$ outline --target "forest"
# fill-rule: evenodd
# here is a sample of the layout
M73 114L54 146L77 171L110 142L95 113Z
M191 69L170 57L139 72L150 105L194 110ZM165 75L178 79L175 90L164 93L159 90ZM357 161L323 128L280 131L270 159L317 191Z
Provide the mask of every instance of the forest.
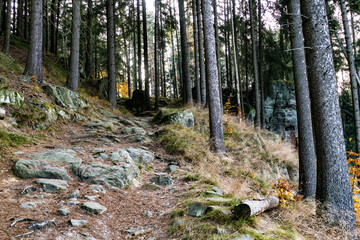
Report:
M166 176L180 165L178 158L190 165L185 169L203 173L185 176L181 189L196 190L192 182L199 182L199 191L190 196L182 195L182 205L170 214L174 221L170 229L157 235L145 227L128 229L121 235L94 234L94 239L125 239L149 234L158 239L358 239L360 219L360 156L360 0L354 0L70 0L0 0L0 132L0 160L5 156L4 169L10 169L21 179L38 178L35 182L43 187L39 190L27 187L21 192L70 192L69 185L47 191L43 179L69 181L75 178L89 184L102 184L110 190L132 188L136 179L143 174L159 185L171 185L182 176ZM75 159L81 153L83 159L78 163L63 161L65 165L45 165L40 172L40 163L21 163L30 156L35 161L43 160L41 156L37 158L33 144L38 141L43 150L56 148L65 159ZM105 207L91 200L80 207L94 214L118 211L115 205ZM35 239L50 239L47 234L34 231L26 233L18 229L5 233L23 238L35 233ZM12 223L35 221L50 229L55 220L28 220L35 217L31 214ZM260 222L266 218L279 226L261 235ZM301 206L314 214L300 217L297 223L286 215L286 210L301 215ZM91 164L93 158L100 161L112 160L113 170L108 166ZM207 202L206 193L212 197L224 196L213 206ZM276 175L266 174L262 168L276 166ZM108 173L121 166L126 173L115 173L106 179ZM154 159L161 159L160 164L143 159L156 152ZM170 164L165 173L156 172L167 160ZM97 138L107 147L98 149L92 138ZM250 188L252 193L247 192L235 193L235 188ZM279 155L275 145L292 153ZM84 199L73 190L70 199ZM258 201L267 203L254 213ZM144 223L151 213L146 212L140 217ZM242 187L228 182L238 178ZM55 151L45 157L50 159L60 153ZM112 234L117 231L114 226L106 225ZM0 195L7 184L0 181ZM136 151L129 144L136 142L146 145L136 145ZM0 212L0 218L7 216L11 211ZM199 221L187 220L188 216L199 217ZM75 226L78 220L69 219L70 226ZM100 172L95 176L88 176L86 172ZM90 230L91 222L82 224ZM59 141L57 146L48 146L52 142ZM14 154L18 148L25 153ZM32 173L25 176L23 168ZM317 226L310 231L313 220ZM228 184L227 195L222 191ZM75 131L70 138L67 131ZM248 211L243 209L244 205L250 206ZM160 191L174 190L163 187ZM172 122L176 124L157 127ZM119 175L127 177L118 181ZM83 239L76 234L73 239ZM225 228L213 228L216 224ZM79 132L84 127L83 137ZM212 191L203 190L212 186Z

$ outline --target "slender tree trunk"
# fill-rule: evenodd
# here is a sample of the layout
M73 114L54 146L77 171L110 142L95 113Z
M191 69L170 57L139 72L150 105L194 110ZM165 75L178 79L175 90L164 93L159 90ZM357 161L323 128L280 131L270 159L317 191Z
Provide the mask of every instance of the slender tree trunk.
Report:
M140 0L137 0L137 36L138 54L137 58L138 64L138 79L139 89L142 90L142 60L141 55L142 57L141 50L141 29L140 12Z
M248 67L248 44L247 33L247 29L248 25L246 21L245 25L245 29L243 37L245 42L244 58L245 64L245 72L246 90L246 97L245 97L247 102L249 102L249 86Z
M258 61L259 61L258 68L260 84L260 97L261 105L260 103L261 109L261 115L260 113L261 119L261 127L264 128L265 126L265 106L264 101L265 103L264 80L262 67L263 61L263 56L262 51L263 53L262 44L263 37L262 34L262 9L261 0L258 0L258 23L259 25L258 30L259 34L258 53L259 58Z
M50 13L50 52L54 54L55 52L55 37L56 15L56 0L52 0L51 2Z
M13 22L13 33L15 36L17 28L16 25L17 14L16 9L16 0L14 0L13 3L13 9L12 13L14 14L12 16L13 20L12 18Z
M44 29L44 51L47 52L48 52L49 48L49 29L48 8L48 0L44 0L44 7L45 11L44 16L44 20L45 24Z
M145 101L146 109L150 109L150 93L149 74L149 67L148 52L147 23L147 18L146 13L147 15L146 8L146 4L145 0L142 0L143 26L143 32L144 52L144 61L145 81L145 97L146 97Z
M158 1L160 0L155 0L155 20L154 33L155 31L154 38L154 62L155 82L155 110L158 110L159 106L158 107L159 91L159 82L158 61L158 22L159 16Z
M88 5L87 14L87 27L86 32L87 32L86 53L86 59L85 72L86 78L88 81L94 78L94 51L93 52L94 46L94 42L93 33L94 23L93 4L92 0L87 0Z
M126 62L127 75L128 89L128 95L130 99L132 96L131 79L131 74L130 61L128 48L124 31L123 29L123 45L125 50Z
M234 60L235 76L236 94L237 104L241 111L243 111L242 94L242 90L240 85L240 81L238 63L238 53L236 37L237 36L236 32L235 21L235 0L232 0L232 5L233 3L232 10L232 34L233 46Z
M203 23L204 25L204 36L206 64L206 70L208 82L209 94L209 113L210 135L210 140L212 148L215 152L224 152L225 150L223 130L222 121L222 116L220 104L219 92L218 75L216 57L216 52L214 31L213 24L213 18L211 6L211 0L202 0Z
M60 12L61 0L57 0L57 16L56 25L55 42L55 49L54 54L57 55L58 51L58 42L59 28L60 16Z
M223 109L222 89L222 74L220 60L220 45L219 36L218 23L217 4L216 0L214 0L212 1L214 12L214 20L215 36L216 54L217 63L219 80L219 87L220 101L221 109Z
M196 12L196 0L194 0L192 1L193 21L193 26L194 46L194 54L195 68L194 77L196 85L196 95L197 103L201 103L200 79L199 74L200 74L199 69L199 64L198 45L198 34Z
M30 39L28 37L28 24L29 26L28 21L28 13L29 3L28 5L29 0L25 0L24 7L24 26L23 30L24 34L24 39L26 40Z
M173 83L174 98L178 98L177 87L177 78L175 58L175 52L173 36L174 24L173 19L172 17L171 28L171 35L172 53L172 66L173 78L172 85ZM172 16L172 8L169 4L170 16Z
M107 59L108 81L108 95L110 103L112 108L115 109L117 104L116 102L117 94L116 78L115 59L115 34L114 11L114 0L107 0L106 3L107 26Z
M7 0L6 5L6 16L5 33L3 45L2 52L7 55L9 55L10 44L11 26L11 0Z
M334 66L326 12L324 0L305 0L301 2L301 14L303 18L304 41L306 52L306 56L310 94L315 134L316 151L317 159L317 183L316 198L319 202L318 207L318 214L323 215L330 225L335 224L340 224L340 221L345 221L346 225L340 228L345 231L355 235L351 238L356 238L356 223L352 196L349 179L342 125L336 83L336 79Z
M316 187L316 158L314 146L313 134L311 116L309 89L307 75L303 38L302 25L300 9L300 0L290 0L288 3L288 9L291 21L289 25L290 27L291 43L294 73L297 113L299 143L299 192L306 198L315 195Z
M5 17L4 15L4 11L5 5L4 7L5 3L5 0L1 0L3 1L0 1L0 37L3 33L3 21Z
M254 13L255 7L254 9L253 2L255 0L249 0L249 7L250 15L251 29L252 47L253 63L254 83L255 104L256 115L255 120L255 124L256 128L261 126L260 117L260 107L261 101L259 92L259 88L258 67L258 62L257 58L256 41L255 27L254 18Z
M161 0L160 1L160 29L161 35L160 33L161 39L161 45L160 49L161 57L160 56L161 68L162 72L161 73L162 85L161 83L162 96L166 98L166 84L165 65L165 35L163 30L162 11L161 7L162 3Z
M31 76L35 76L38 82L42 83L42 40L43 10L42 1L36 0L32 0L31 5L31 15L30 36L30 40L29 49L24 72L24 75Z
M229 25L231 29L231 23L229 24L230 9L228 1L230 0L227 0L223 2L226 3L226 10L224 11L225 15L225 23L226 27L225 29L227 32L227 38L228 52L227 51L229 66L229 80L230 86L229 84L231 91L234 87L233 76L232 62L232 59L231 54L232 56L231 49L231 43Z
M354 118L354 124L356 140L356 152L359 153L360 151L360 119L359 100L358 89L357 74L355 66L355 61L352 46L351 36L346 7L345 0L340 0L341 11L342 15L343 25L345 33L346 47L347 56L349 67L350 74L350 78L352 93L353 108Z
M200 77L201 95L201 103L204 107L206 104L207 99L206 92L207 94L206 85L206 76L205 67L204 52L203 37L203 33L201 7L200 0L196 0L197 19L198 33L199 56Z
M182 70L185 89L186 94L183 97L183 102L192 105L193 103L191 84L190 72L189 61L189 51L187 39L186 28L186 22L184 4L184 0L178 0L179 7L180 25L181 44L182 60Z
M23 0L18 0L17 13L18 13L17 16L17 35L21 37L23 37L23 25L24 21L23 8L24 3Z
M179 74L180 78L179 85L181 87L177 87L178 91L178 96L181 95L183 96L182 87L183 80L182 67L182 61L181 63L182 56L180 51L180 47L178 35L178 31L176 27L175 32L176 41L177 49L177 58ZM175 14L176 16L176 11Z
M75 92L77 92L79 79L79 67L80 45L80 23L81 19L80 14L80 0L72 0L72 33L71 48L70 63L70 67L69 74L67 82L67 87L71 90Z

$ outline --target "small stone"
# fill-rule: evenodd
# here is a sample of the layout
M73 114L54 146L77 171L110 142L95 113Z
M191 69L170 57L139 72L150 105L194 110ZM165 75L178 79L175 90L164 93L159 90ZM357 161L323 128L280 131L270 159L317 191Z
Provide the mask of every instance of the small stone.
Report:
M79 220L71 219L69 222L72 227L83 227L88 225L88 222L85 220Z
M147 217L151 217L154 215L149 211L147 211L142 214Z
M0 108L0 119L4 119L6 116L6 110L2 108Z
M61 209L59 209L58 212L61 216L68 216L70 213L69 209L65 208Z
M168 202L162 205L165 207L168 207L172 204L170 202Z
M41 185L41 186L45 192L55 193L60 190L65 190L69 187L68 186L67 182L63 180L53 179L38 179L37 178L36 183Z
M229 230L224 228L216 228L215 232L217 233L215 234L230 234L233 233Z
M81 209L82 208L92 213L97 214L101 214L107 210L107 208L98 203L94 202L86 202L81 205Z
M106 138L100 138L99 141L106 143L111 143L111 140L110 140Z
M166 171L172 173L176 171L177 169L178 168L174 165L169 165L166 169Z
M33 202L25 202L23 203L19 206L25 209L30 209L37 208L37 203Z
M161 216L166 212L160 211L156 213L157 216Z
M172 180L171 176L169 176L165 173L158 173L154 174L157 175L151 179L151 181L156 183L160 185L171 185L173 184L173 180Z
M143 233L144 231L143 227L139 226L140 227L134 227L127 230L126 229L126 233L132 236L135 236Z
M193 217L199 217L203 215L206 211L208 207L207 205L200 203L194 203L190 205L188 212L189 215Z
M84 198L91 201L95 201L98 196L98 195L95 196L85 195Z
M173 224L173 226L183 226L184 225L184 221L180 219L176 220Z
M109 156L108 155L104 153L100 153L99 156L100 158L104 160L109 158Z
M253 238L248 234L246 234L232 239L230 240L253 240Z
M106 191L103 186L94 184L95 185L90 185L90 189L94 192L99 193L97 192L106 193Z
M68 198L75 198L75 199L79 197L80 197L80 191L77 189L73 191L68 195Z
M217 187L213 187L212 189L214 193L215 192L216 195L220 195L220 196L224 195L223 189L222 191L221 189Z
M143 187L145 190L150 190L154 191L159 190L162 188L154 184L144 184Z
M96 148L92 150L92 153L93 155L103 153L105 152L105 150L100 148Z
M70 199L67 203L68 206L79 205L80 203L81 202L76 199Z

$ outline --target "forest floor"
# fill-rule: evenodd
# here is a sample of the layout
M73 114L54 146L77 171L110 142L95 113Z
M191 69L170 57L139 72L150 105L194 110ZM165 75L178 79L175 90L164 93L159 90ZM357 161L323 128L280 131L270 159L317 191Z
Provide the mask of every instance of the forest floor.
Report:
M26 180L15 177L11 169L11 164L2 165L0 177L0 239L11 239L26 233L33 232L25 239L125 239L132 238L134 234L130 234L125 231L135 227L141 227L136 231L137 239L168 239L168 228L171 223L170 213L175 209L182 194L187 192L190 184L182 179L187 168L184 164L180 169L170 174L175 184L167 186L159 186L157 190L146 189L147 184L151 184L151 179L157 173L164 173L168 163L165 159L172 159L157 142L149 143L131 143L125 134L121 133L120 125L116 124L118 118L103 118L102 122L113 122L116 128L111 132L122 142L106 141L100 136L108 131L101 127L92 129L92 135L88 134L86 124L74 123L64 127L52 138L39 142L34 146L18 148L12 158L4 156L8 163L12 163L20 159L28 159L28 154L59 150L71 149L79 152L76 156L85 162L94 161L105 162L110 161L94 156L93 150L101 148L108 153L120 148L135 147L143 146L155 154L156 159L142 168L140 176L135 183L125 189L106 189L106 193L93 193L89 188L89 184L75 179L70 185L68 189L57 193L48 193L37 191L21 196L23 189L31 185L37 187L33 179ZM51 226L42 230L34 231L27 228L31 222L26 221L19 223L12 227L10 226L14 221L23 218L28 218L40 220L55 220L56 226ZM81 203L90 201L85 199L85 195L95 195L95 201L106 207L106 211L100 215L90 214L80 207ZM89 224L81 228L76 228L69 226L69 219L84 219ZM70 206L68 196L75 189L80 190L79 203ZM151 132L157 132L157 126L152 124L147 117L139 119L127 119L148 122L150 126L146 131ZM70 215L61 217L57 211L65 206L70 210ZM26 202L37 203L35 208L25 209L19 206Z

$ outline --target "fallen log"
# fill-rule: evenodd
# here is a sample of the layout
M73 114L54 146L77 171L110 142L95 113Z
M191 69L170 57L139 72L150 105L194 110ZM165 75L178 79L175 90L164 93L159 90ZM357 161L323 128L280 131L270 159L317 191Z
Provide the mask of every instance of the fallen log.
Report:
M251 216L255 216L265 211L270 210L277 207L278 206L280 201L279 198L275 197L269 197L261 199L245 200L241 203L237 205L233 208L233 214L234 218L238 219L242 219L246 220L247 219Z

